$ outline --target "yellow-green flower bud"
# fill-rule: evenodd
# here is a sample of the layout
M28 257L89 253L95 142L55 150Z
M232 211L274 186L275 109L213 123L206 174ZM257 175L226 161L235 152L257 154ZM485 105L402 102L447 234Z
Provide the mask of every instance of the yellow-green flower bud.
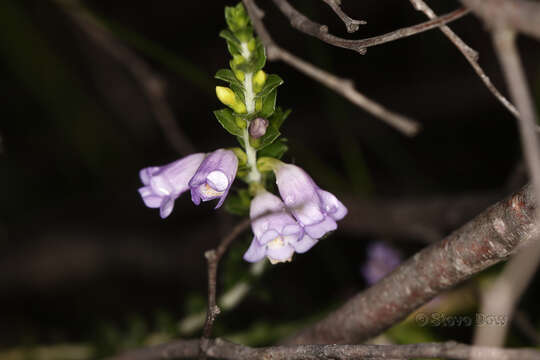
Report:
M246 164L247 162L247 156L245 152L240 148L238 147L234 147L236 148L230 148L229 150L233 151L237 157L239 162L240 167L241 166Z
M219 100L224 104L228 106L231 106L235 104L236 100L236 96L234 92L229 88L220 86L216 86L216 94Z
M241 70L238 70L234 71L235 76L238 80L243 82L245 78L245 76L244 72L240 71Z
M219 100L224 104L228 106L233 109L237 113L246 113L247 111L245 104L237 98L234 92L230 88L218 86L216 88L216 94Z
M233 105L231 105L231 107L236 113L243 114L247 113L247 110L245 104L241 101L237 99L236 103Z
M260 97L256 99L255 108L256 111L260 111L262 110L262 106L263 102L262 101L262 97L261 99Z
M264 71L260 70L253 76L253 83L254 91L258 92L261 91L266 81L267 77L266 73Z
M278 167L283 164L282 162L274 158L266 157L262 157L257 160L257 166L258 170L262 172L271 171L275 170Z
M245 58L242 56L238 54L234 54L236 55L233 55L233 59L232 62L234 65L238 65L243 63L244 61L245 63Z

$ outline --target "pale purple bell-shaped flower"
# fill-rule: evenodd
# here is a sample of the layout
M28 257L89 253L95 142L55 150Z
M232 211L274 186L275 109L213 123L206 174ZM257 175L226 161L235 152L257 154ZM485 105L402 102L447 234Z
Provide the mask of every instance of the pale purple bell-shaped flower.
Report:
M297 166L290 164L281 163L275 167L276 182L281 196L286 206L289 208L296 219L304 228L307 235L314 239L319 239L327 233L336 229L337 225L336 221L341 220L347 213L347 208L331 193L319 188L313 180L304 170Z
M189 189L189 182L205 158L205 153L196 153L185 157L166 165L149 167L142 169L139 174L142 181L145 186L138 190L146 206L152 208L160 208L160 216L164 218L168 217L173 209L175 200L184 192Z
M301 253L308 251L318 241L304 233L303 229L291 215L287 210L280 198L262 189L251 202L250 211L251 224L254 235L251 245L243 257L247 262L256 262L261 260L266 256L272 264L283 262L291 261L294 252Z
M361 272L367 283L371 285L377 282L397 267L402 261L400 252L386 243L378 241L380 242L371 243L367 249L367 261L361 268Z
M200 165L193 177L189 182L189 187L191 190L192 201L198 206L201 201L206 201L221 198L215 208L219 208L223 203L236 176L238 164L238 160L233 151L223 149L219 149L207 155Z

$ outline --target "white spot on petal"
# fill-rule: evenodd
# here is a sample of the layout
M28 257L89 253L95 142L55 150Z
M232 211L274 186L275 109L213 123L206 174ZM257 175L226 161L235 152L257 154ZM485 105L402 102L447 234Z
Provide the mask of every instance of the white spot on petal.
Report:
M227 177L222 171L216 170L211 172L207 175L207 180L216 191L225 191L229 185L229 181Z

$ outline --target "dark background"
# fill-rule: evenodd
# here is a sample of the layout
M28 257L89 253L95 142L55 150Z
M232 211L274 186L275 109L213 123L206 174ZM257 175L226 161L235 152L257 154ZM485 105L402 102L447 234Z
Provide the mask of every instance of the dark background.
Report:
M146 98L130 72L79 29L56 2L39 0L3 0L0 5L0 131L2 151L0 158L0 347L5 348L22 345L89 342L101 344L104 354L129 335L134 345L147 334L169 328L193 306L199 306L206 289L204 251L215 246L239 219L207 203L195 208L186 195L177 200L173 215L162 221L155 210L145 208L137 192L139 168L171 162L181 156L167 143ZM456 48L437 30L369 49L365 56L333 47L293 30L270 1L258 1L266 12L265 24L278 44L299 56L337 75L354 79L358 90L393 110L419 120L424 128L415 138L408 138L283 63L267 63L266 72L279 74L286 82L278 91L278 105L294 110L282 129L291 147L284 159L302 165L322 187L341 195L346 204L356 198L410 198L483 192L507 193L521 156L515 118L495 100ZM180 127L199 152L235 145L235 140L220 127L211 113L222 105L215 99L213 73L229 64L225 43L217 34L225 27L223 8L229 1L85 1L86 6L112 29L114 35L144 59L167 84L166 96ZM379 236L338 231L305 255L296 256L292 263L271 268L256 285L256 292L230 314L218 319L218 335L245 329L255 322L274 324L301 320L326 311L365 286L359 268L365 260L364 247ZM327 24L332 34L353 38L374 36L426 20L424 15L414 10L408 1L344 1L344 8L350 16L369 22L352 36L322 1L292 1L297 8L318 22ZM477 18L471 14L451 25L480 55L480 63L498 88L507 93L487 32ZM537 101L540 94L540 46L529 38L518 38L531 89ZM249 266L237 259L248 246L249 236L243 236L220 273L244 274ZM395 242L406 256L424 246L413 238L384 238ZM460 6L458 2L430 1L439 15Z

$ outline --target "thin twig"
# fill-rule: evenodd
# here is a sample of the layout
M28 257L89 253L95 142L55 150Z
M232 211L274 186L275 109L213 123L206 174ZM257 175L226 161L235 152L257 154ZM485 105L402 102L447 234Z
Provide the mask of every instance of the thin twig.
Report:
M452 30L448 26L444 25L439 28L458 49L463 55L483 82L488 89L516 118L519 117L519 113L512 103L503 96L493 84L478 62L478 53L470 47ZM429 6L422 0L410 0L416 10L421 11L428 17L434 20L437 16Z
M167 102L165 94L166 85L163 79L153 72L147 64L131 50L116 39L112 33L104 26L76 0L56 0L66 12L77 26L90 38L129 70L145 95L151 106L152 110L165 138L171 147L182 156L196 151L191 141L184 134L178 126L172 110Z
M472 346L455 342L433 343L423 343L403 345L314 345L278 346L254 348L232 343L220 338L210 342L207 351L207 356L211 358L233 360L269 359L276 360L292 360L339 359L343 360L368 359L439 358L465 360L475 356L480 357L484 360L540 360L540 350L528 348L508 349L489 347ZM191 340L179 340L169 343L131 351L108 360L158 360L180 358L191 358L197 356L198 346L197 341Z
M326 4L330 6L337 16L338 15L345 25L348 32L353 33L359 29L359 25L364 25L368 22L361 20L357 20L353 19L346 14L341 8L341 0L323 0Z
M508 84L511 95L518 108L521 115L518 122L524 155L533 186L536 198L540 199L540 146L536 132L536 116L519 55L515 42L515 31L505 26L493 28L492 33L496 52L502 66L504 75ZM482 311L487 313L504 314L510 319L519 300L532 279L540 263L540 241L537 241L534 245L519 253L507 264L492 286L482 295ZM508 325L497 327L477 327L475 334L475 344L500 346L504 344L508 329ZM536 208L535 218L540 220L540 207Z
M293 7L285 0L273 0L280 10L289 20L292 26L298 30L307 34L315 37L327 43L337 47L353 50L361 54L365 54L368 47L379 45L427 31L458 19L467 14L469 10L465 8L458 9L450 13L429 21L408 27L405 27L389 33L365 39L355 40L345 39L329 34L327 26L312 21Z
M522 0L460 0L466 7L470 9L484 21L489 27L496 27L502 24L508 26L517 31L535 37L540 40L540 3L536 1Z
M223 238L217 248L207 251L205 254L208 266L208 305L206 319L199 345L200 351L199 358L204 359L211 335L214 321L220 312L220 310L216 303L217 268L220 260L232 242L251 225L251 221L249 218L236 225L233 229L227 236Z
M278 46L271 37L264 25L262 21L263 12L257 8L253 0L243 0L252 21L254 27L261 40L265 46L269 60L280 60L290 65L299 71L321 83L347 99L364 110L395 128L408 136L413 136L420 130L420 124L413 120L404 116L391 111L360 93L354 88L354 84L351 80L338 77L319 68L299 58Z
M286 341L291 344L330 343L358 343L379 334L386 329L400 321L416 309L442 292L453 287L486 268L507 258L521 246L537 239L540 233L540 226L534 219L536 204L532 187L527 186L512 196L494 205L442 240L420 251L383 279L371 287L355 296L335 311L322 320Z

